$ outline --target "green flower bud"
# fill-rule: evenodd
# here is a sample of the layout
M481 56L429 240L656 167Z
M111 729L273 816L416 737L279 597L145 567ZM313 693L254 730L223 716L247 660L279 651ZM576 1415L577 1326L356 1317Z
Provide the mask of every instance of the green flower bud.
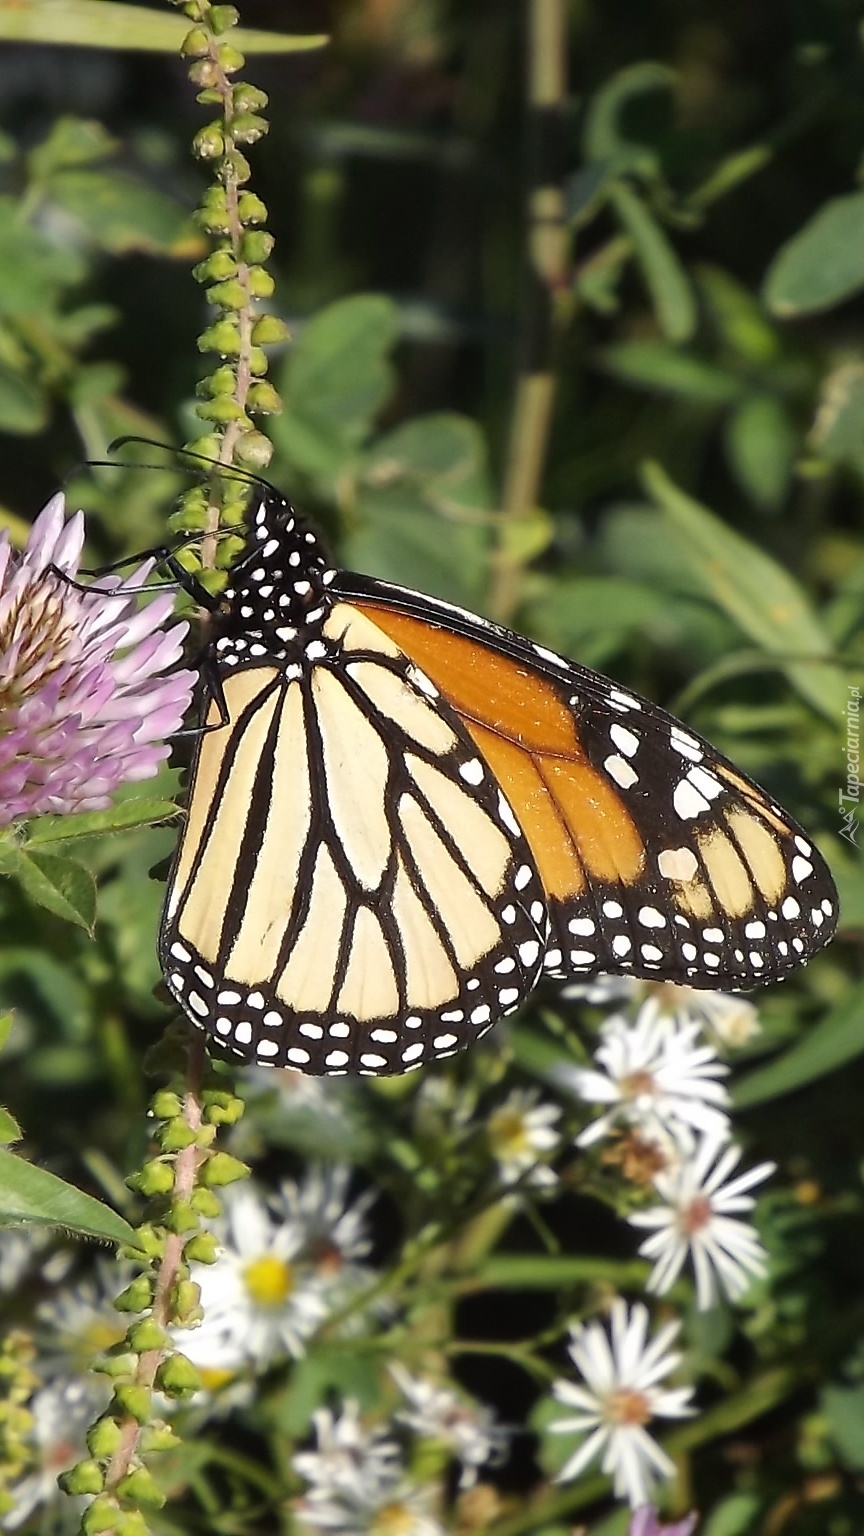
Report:
M274 293L275 285L273 277L264 267L254 266L249 269L247 276L247 282L250 293L256 298L268 298Z
M248 302L248 294L244 285L240 280L235 278L215 284L207 289L206 298L210 303L226 309L240 311L244 309Z
M196 413L202 420L224 425L245 418L245 412L242 406L235 400L226 396L220 396L210 401L204 401L196 403L195 408Z
M162 1361L157 1369L155 1380L156 1388L172 1399L188 1398L201 1389L201 1378L199 1372L189 1359L179 1352L175 1352Z
M251 1171L247 1165L227 1152L214 1152L208 1157L199 1170L199 1180L206 1187L221 1187L251 1175Z
M253 112L246 111L237 113L231 121L231 132L236 143L245 144L253 144L269 132L269 125L266 119Z
M219 438L214 434L207 434L185 445L189 452L207 460L217 461L220 447Z
M265 262L272 252L275 244L274 238L270 232L264 229L251 229L244 232L241 242L241 257L248 263L253 264Z
M171 1205L165 1224L169 1231L181 1235L186 1232L196 1231L198 1224L198 1218L187 1200L174 1200Z
M156 1132L156 1140L164 1152L175 1152L180 1151L193 1144L196 1140L197 1133L180 1115L162 1124Z
M59 1485L68 1495L95 1495L104 1491L105 1477L103 1469L96 1460L88 1458L77 1463L58 1478Z
M181 1279L175 1284L172 1297L172 1319L175 1324L190 1326L194 1323L201 1321L202 1317L200 1285L189 1279Z
M159 1508L165 1504L166 1496L158 1487L152 1475L145 1466L140 1466L130 1471L117 1485L117 1494L123 1501L135 1506Z
M147 1309L152 1303L153 1282L151 1276L147 1274L140 1274L117 1296L113 1304L115 1309L122 1312L141 1312Z
M87 1446L93 1457L101 1459L107 1459L113 1456L120 1444L122 1437L122 1431L120 1426L114 1418L106 1415L95 1422L87 1432L86 1440Z
M154 1116L159 1119L171 1119L182 1113L183 1103L181 1096L177 1093L168 1089L161 1089L154 1094L151 1105Z
M192 145L193 152L197 158L208 160L217 159L225 153L225 139L221 125L215 121L198 130L193 138Z
M239 329L233 317L224 316L200 335L198 342L198 349L203 352L212 351L224 357L238 356L240 349Z
M229 147L226 151L220 171L223 177L232 176L238 185L244 185L251 179L251 167L247 159L237 147Z
M108 1410L118 1417L125 1416L130 1417L140 1424L146 1424L152 1416L152 1395L150 1389L134 1382L119 1382L115 1385L113 1401Z
M210 6L208 17L209 24L215 34L220 35L236 26L239 21L239 12L235 6L228 4L219 4Z
M246 60L242 52L227 44L220 44L217 50L217 58L222 71L227 75L235 74L244 67Z
M137 1367L137 1356L129 1352L124 1345L119 1347L114 1351L107 1351L92 1362L91 1369L96 1372L114 1380L131 1375Z
M221 73L218 66L214 60L208 59L192 66L188 72L193 82L204 87L196 96L196 100L200 105L222 107L222 96L217 84L221 78Z
M99 1536L103 1533L115 1531L118 1526L118 1517L119 1513L116 1501L112 1495L104 1495L98 1498L83 1512L81 1528L85 1536Z
M222 1203L217 1195L213 1191L205 1189L198 1185L192 1192L190 1196L190 1204L198 1216L205 1219L214 1219L222 1213ZM225 544L233 541L225 540ZM224 545L220 545L220 551Z
M238 198L238 216L242 225L261 225L267 220L267 208L263 201L254 193L245 190Z
M222 248L213 252L203 261L197 264L193 269L193 275L200 283L211 282L220 282L235 276L237 271L237 262L231 251Z
M232 104L235 113L240 114L249 112L256 113L262 111L267 107L269 99L266 93L254 85L247 82L238 82L232 89Z
M273 385L268 382L260 381L250 385L247 395L247 407L250 412L256 414L279 414L283 408L283 402Z
M204 379L200 380L196 386L196 393L200 396L232 395L235 391L237 380L236 370L230 365L226 364L219 368L211 375Z
M259 377L266 375L269 366L269 362L267 356L260 347L252 347L249 348L248 361L250 373L254 376Z
M149 1223L143 1223L135 1229L136 1246L132 1248L125 1247L121 1249L121 1256L140 1261L143 1258L147 1260L161 1259L164 1253L164 1235Z
M180 1439L169 1424L163 1422L146 1426L142 1430L140 1444L142 1455L147 1456L170 1450L177 1449L181 1443Z
M125 1335L130 1348L139 1353L163 1349L169 1346L170 1342L168 1335L158 1322L152 1317L146 1317L132 1324Z
M174 1183L174 1170L170 1164L154 1159L149 1161L138 1173L130 1176L126 1181L127 1185L148 1199L171 1193Z
M206 30L202 28L193 28L186 36L180 46L181 56L188 58L199 58L206 57L209 52L210 44L210 38Z
M196 215L198 221L205 230L212 234L228 235L231 230L231 221L228 211L224 188L220 186L209 186L202 199L202 204Z
M216 1238L212 1232L206 1231L196 1234L188 1240L184 1248L184 1257L190 1262L209 1264L216 1262L219 1250L219 1245Z
M235 447L235 462L256 472L261 472L267 468L274 452L273 445L264 434L256 431L244 434Z

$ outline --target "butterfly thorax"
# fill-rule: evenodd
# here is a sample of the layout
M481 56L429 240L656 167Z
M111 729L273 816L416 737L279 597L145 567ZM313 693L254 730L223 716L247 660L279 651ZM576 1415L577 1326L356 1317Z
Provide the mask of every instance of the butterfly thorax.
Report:
M255 510L245 546L230 569L229 576L213 626L212 642L219 663L231 668L268 661L290 661L320 627L333 602L327 590L335 573L317 536L295 514L286 500L263 494Z

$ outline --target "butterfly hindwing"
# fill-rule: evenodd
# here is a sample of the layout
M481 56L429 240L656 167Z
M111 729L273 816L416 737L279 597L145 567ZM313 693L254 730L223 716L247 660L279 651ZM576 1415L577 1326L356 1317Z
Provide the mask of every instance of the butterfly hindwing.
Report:
M394 1073L452 1053L518 1007L536 983L549 942L546 902L533 858L499 785L458 718L418 668L372 622L346 604L335 604L302 666L244 665L222 678L229 722L221 727L215 702L199 747L186 826L172 875L160 945L168 986L197 1023L245 1058L317 1072Z

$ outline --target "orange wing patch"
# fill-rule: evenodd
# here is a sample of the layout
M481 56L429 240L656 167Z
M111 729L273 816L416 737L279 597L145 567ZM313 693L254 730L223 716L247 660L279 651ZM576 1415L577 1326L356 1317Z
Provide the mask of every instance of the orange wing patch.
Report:
M574 716L550 684L512 659L460 636L373 604L356 603L425 672L458 713L495 774L522 827L549 896L564 902L585 892L589 879L633 885L645 868L645 847L634 820L607 778L590 765L581 746Z

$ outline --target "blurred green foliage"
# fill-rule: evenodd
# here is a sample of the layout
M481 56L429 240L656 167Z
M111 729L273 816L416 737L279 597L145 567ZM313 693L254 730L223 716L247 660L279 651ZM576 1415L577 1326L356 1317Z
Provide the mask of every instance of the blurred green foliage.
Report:
M502 547L521 569L517 625L679 712L773 792L820 842L839 878L843 913L841 941L763 1004L763 1033L745 1049L736 1095L741 1133L780 1164L780 1192L763 1217L776 1263L736 1338L726 1312L688 1321L688 1343L710 1407L676 1438L703 1536L760 1532L855 1536L861 1529L864 1201L860 1103L864 1089L864 866L860 846L843 838L837 797L846 784L845 700L864 675L864 192L864 68L860 8L850 0L572 7L572 80L560 172L571 242L555 355L555 414L538 504L502 528L501 508L515 376L523 337L524 6L353 2L325 55L260 66L274 104L259 179L279 236L276 305L295 333L277 372L286 412L274 422L274 478L320 521L345 563L483 610ZM0 430L5 448L0 517L18 543L43 499L67 479L90 514L93 564L159 541L182 476L173 464L79 472L121 432L179 441L189 434L203 310L188 269L204 248L188 217L199 191L186 158L190 103L162 61L19 47L0 140ZM4 1052L4 1100L24 1128L29 1155L135 1216L122 1181L144 1146L142 1057L166 1015L153 993L160 884L148 876L169 854L178 782L176 768L96 824L46 824L0 845L0 994L16 1019ZM583 1058L579 1009L547 992L468 1058L441 1068L437 1108L412 1080L334 1087L332 1117L255 1082L237 1150L271 1168L340 1157L388 1192L381 1262L434 1221L447 1234L478 1195L476 1164L451 1115L462 1094L479 1122L502 1083L545 1083L552 1061ZM584 1190L575 1157L556 1205L506 1214L484 1250L416 1266L400 1293L415 1344L434 1305L447 1309L453 1358L480 1344L464 1378L516 1418L535 1399L549 1353L520 1360L517 1341L645 1274L619 1239L613 1262L602 1195ZM367 1355L324 1342L258 1405L258 1436L302 1435L330 1388L377 1403ZM176 1475L199 1519L217 1521L225 1446L214 1428ZM511 1503L499 1511L502 1536L568 1530ZM255 1476L240 1459L230 1472L232 1496L252 1509ZM526 1449L511 1476L519 1497L535 1475ZM624 1522L597 1514L592 1536L617 1536Z

